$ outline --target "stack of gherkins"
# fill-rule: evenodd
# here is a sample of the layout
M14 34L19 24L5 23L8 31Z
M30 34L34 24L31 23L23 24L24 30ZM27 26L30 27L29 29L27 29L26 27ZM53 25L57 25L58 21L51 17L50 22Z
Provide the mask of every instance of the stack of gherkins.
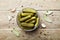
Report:
M37 28L38 24L38 20L37 11L35 9L29 8L24 8L21 13L20 11L17 17L18 25L19 23L20 27L22 27L24 29L32 29L36 26Z

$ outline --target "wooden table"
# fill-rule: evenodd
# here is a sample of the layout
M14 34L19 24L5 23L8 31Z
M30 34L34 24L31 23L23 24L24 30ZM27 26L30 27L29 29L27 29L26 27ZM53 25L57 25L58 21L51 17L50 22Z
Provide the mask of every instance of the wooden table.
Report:
M0 40L60 40L60 0L0 0ZM35 8L33 9L39 10L38 13L41 19L41 23L42 23L46 24L46 28L41 28L41 26L38 26L40 27L36 30L32 32L25 32L21 30L20 31L20 37L17 37L10 31L14 28L20 29L17 24L16 22L16 18L17 14L19 11L20 9L20 12L23 8L27 8L25 7ZM43 18L44 13L48 10L49 12L49 10L52 11L53 11L53 14L47 17L52 18L50 19L54 22L50 23L46 22ZM14 8L15 8L16 8L16 12L14 13L13 13L10 11L9 10ZM8 16L12 16L14 18L10 21L8 20ZM55 10L56 11L54 11L54 10Z

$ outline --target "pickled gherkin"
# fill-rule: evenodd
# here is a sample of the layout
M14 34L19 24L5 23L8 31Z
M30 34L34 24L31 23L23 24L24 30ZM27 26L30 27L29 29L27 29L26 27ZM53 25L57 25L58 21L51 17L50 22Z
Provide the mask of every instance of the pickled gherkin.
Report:
M31 18L25 21L26 22L28 22L34 19L36 19L36 17L31 17Z
M30 23L26 23L25 22L21 23L21 26L28 27L34 27L34 24Z
M23 21L31 17L31 15L28 15L28 16L21 18L20 17L20 21Z
M39 18L37 18L35 26L38 26L38 22Z
M37 13L37 11L31 8L24 8L22 11L26 13Z
M22 16L33 15L35 14L32 13L21 13Z
M28 23L33 23L34 25L35 21L36 20L33 20Z

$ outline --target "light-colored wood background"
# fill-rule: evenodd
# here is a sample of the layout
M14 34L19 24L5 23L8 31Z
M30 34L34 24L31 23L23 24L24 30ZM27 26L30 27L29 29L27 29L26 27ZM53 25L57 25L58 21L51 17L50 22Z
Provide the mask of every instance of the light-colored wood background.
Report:
M29 7L34 8L37 10L48 10L52 9L53 10L54 9L59 10L60 8L60 0L0 0L0 29L11 29L16 28L20 29L17 24L16 22L16 18L17 14L19 11L17 11L18 10L22 10L22 8ZM46 28L45 29L41 28L38 28L36 31L32 32L25 32L21 30L19 31L21 31L20 36L21 37L17 37L10 31L12 30L0 30L0 40L60 40L60 11L53 11L53 14L49 16L47 16L51 18L53 22L51 23L49 23L44 20L43 19L43 15L45 11L38 11L38 13L41 19L42 19L41 23L45 23L46 24ZM16 10L16 12L15 13L11 13L9 10L14 8L15 8L16 8ZM8 17L8 15L13 16L15 17L9 22ZM23 6L24 7L22 7L22 6ZM53 15L53 16L52 17L52 15Z

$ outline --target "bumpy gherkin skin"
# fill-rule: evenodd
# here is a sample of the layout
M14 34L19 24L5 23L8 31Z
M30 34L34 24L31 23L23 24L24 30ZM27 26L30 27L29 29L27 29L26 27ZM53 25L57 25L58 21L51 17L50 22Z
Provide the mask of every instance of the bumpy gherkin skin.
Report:
M33 13L21 13L22 16L34 15Z
M35 26L38 26L38 22L39 18L37 18Z
M36 17L31 17L31 18L25 21L26 22L28 22L32 20L36 19Z
M28 23L30 23L34 24L35 22L35 20L33 20Z
M21 18L20 17L20 21L23 21L31 17L31 15L28 15L28 16Z
M31 8L25 8L21 11L28 13L37 13L37 11Z
M34 27L34 24L30 23L26 23L25 22L21 23L21 26L28 27Z

